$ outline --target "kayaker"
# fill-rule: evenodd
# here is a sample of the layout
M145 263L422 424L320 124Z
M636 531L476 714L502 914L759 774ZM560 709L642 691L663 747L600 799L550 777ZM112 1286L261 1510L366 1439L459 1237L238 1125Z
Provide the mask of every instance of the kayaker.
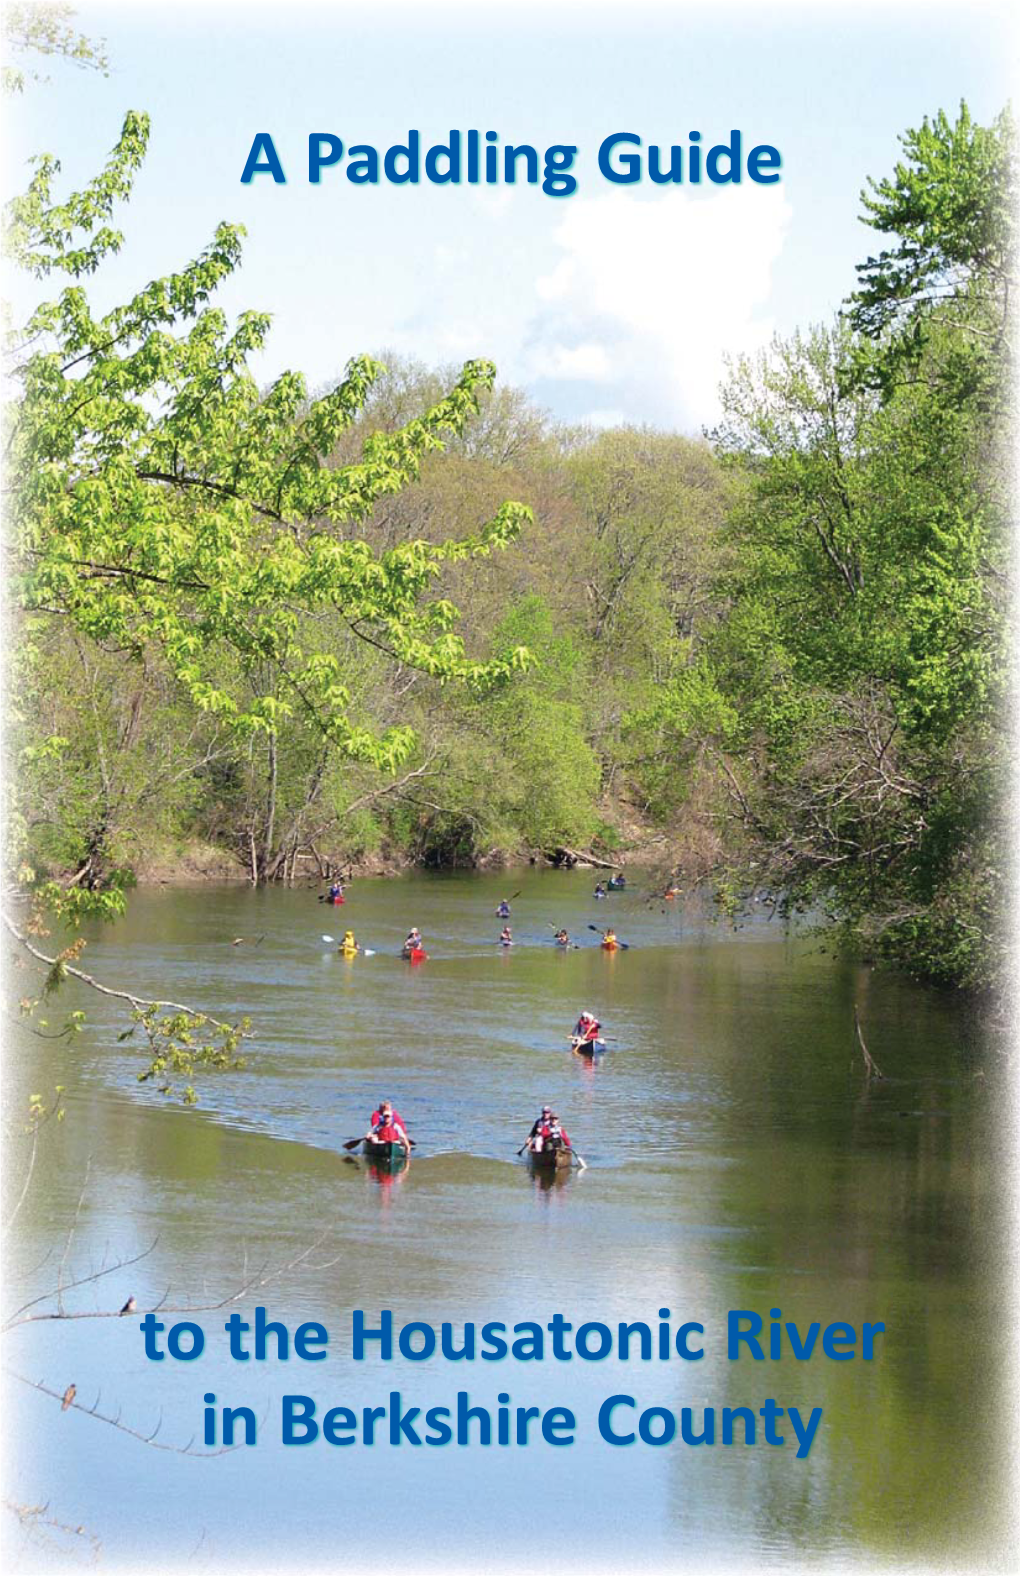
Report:
M593 895L597 900L606 897L606 891L604 886L601 881L597 885Z
M356 940L353 930L348 929L345 933L337 950L345 956L352 956L361 950L359 945Z
M338 881L334 881L329 888L329 902L337 902L337 899L343 896L343 890L342 886Z
M610 928L603 933L602 946L608 950L615 950L619 944L615 931Z
M501 945L508 948L514 944L510 927L504 924L499 940Z
M509 919L511 912L510 905L506 900L502 900L499 904L496 911L496 916L505 919Z
M383 1101L377 1110L373 1112L370 1121L370 1130L364 1137L369 1144L379 1144L396 1142L402 1144L405 1149L410 1149L410 1140L402 1119L389 1101Z
M406 958L410 958L413 952L423 948L423 944L421 934L417 927L413 927L409 933L402 947L402 955Z
M557 945L563 946L567 946L571 945L570 938L566 930L562 928L556 932L554 939Z

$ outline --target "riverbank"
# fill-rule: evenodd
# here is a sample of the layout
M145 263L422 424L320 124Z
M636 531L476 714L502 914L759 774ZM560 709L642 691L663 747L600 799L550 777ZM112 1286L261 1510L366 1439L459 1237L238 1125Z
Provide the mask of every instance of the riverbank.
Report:
M482 873L561 867L611 872L639 867L662 872L664 879L678 869L687 870L692 881L708 872L704 858L693 859L690 839L679 840L652 828L631 826L629 838L619 847L598 846L586 848L522 849L493 848L479 855L471 865L432 865L416 860L400 849L387 844L377 851L348 858L341 852L300 858L292 885L321 885L337 873L348 878L393 878L417 871L466 869ZM140 853L130 866L133 883L139 887L199 885L208 882L234 882L251 885L250 867L236 854L216 844L192 839L175 844L155 845Z

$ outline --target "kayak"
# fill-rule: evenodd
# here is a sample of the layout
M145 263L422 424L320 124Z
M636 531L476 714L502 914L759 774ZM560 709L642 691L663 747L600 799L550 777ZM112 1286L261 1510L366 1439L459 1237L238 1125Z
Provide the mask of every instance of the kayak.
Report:
M358 947L339 946L337 952L346 958L352 958L358 955Z
M363 1152L364 1156L377 1164L397 1164L407 1159L407 1152L403 1145L398 1142L385 1141L373 1143L366 1140L363 1144Z
M404 950L401 955L403 959L415 963L419 963L425 960L428 956L425 950L419 946L408 951Z
M602 949L608 952L615 952L619 947L618 941L614 941L602 940L601 945Z
M545 1149L537 1152L529 1151L527 1157L529 1162L536 1170L546 1170L569 1169L572 1163L572 1150L565 1148Z

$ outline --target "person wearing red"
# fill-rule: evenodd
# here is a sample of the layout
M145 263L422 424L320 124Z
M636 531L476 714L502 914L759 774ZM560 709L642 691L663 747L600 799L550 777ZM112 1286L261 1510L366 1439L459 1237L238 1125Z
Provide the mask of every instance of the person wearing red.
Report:
M370 1121L370 1132L364 1136L369 1144L398 1143L408 1150L412 1147L402 1119L389 1101L383 1101L377 1110L373 1112Z
M599 1038L601 1024L593 1014L588 1011L582 1011L573 1032L575 1047L592 1043Z
M543 1123L534 1145L535 1151L564 1148L569 1150L572 1146L571 1142L556 1113L551 1113L549 1119Z

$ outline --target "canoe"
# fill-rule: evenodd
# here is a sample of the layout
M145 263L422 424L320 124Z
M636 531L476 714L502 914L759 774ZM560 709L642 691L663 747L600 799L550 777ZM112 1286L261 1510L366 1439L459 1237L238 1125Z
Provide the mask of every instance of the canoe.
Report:
M544 1149L538 1152L528 1151L528 1162L537 1170L548 1170L569 1169L572 1164L572 1150L564 1148Z
M398 1142L386 1141L371 1144L367 1139L363 1144L363 1153L365 1157L378 1164L393 1164L401 1162L407 1158L407 1150Z
M592 1057L603 1050L605 1045L604 1041L600 1039L595 1039L582 1042L573 1041L573 1048L578 1054L588 1057Z

